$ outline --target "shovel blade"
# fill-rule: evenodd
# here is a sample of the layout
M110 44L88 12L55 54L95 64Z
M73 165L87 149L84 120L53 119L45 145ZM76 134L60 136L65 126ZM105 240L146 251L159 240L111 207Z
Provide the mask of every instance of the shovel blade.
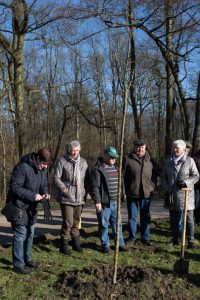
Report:
M177 261L176 261L174 265L174 269L173 272L174 276L182 277L186 277L189 273L189 260L181 259Z

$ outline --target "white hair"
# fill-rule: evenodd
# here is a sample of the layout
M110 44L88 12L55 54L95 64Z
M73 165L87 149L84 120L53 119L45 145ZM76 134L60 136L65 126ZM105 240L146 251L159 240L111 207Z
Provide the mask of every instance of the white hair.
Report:
M78 147L79 147L79 150L81 150L81 145L79 141L78 140L74 140L76 141L73 141L66 146L68 152L69 152L73 149L71 148Z
M177 140L173 142L173 146L176 147L178 147L186 149L186 144L184 140Z

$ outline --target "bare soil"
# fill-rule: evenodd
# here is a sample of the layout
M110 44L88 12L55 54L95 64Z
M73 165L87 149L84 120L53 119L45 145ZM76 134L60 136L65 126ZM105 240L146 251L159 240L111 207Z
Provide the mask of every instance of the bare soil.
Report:
M144 299L169 300L188 300L188 293L191 287L191 285L182 281L179 287L171 274L165 275L159 271L151 269L143 269L136 267L130 266L122 268L118 268L117 279L117 283L113 285L113 267L106 265L107 266L92 268L85 268L82 270L71 271L60 274L59 278L55 285L56 288L60 291L63 298L73 300L73 299L96 300L123 300L127 299L140 300Z

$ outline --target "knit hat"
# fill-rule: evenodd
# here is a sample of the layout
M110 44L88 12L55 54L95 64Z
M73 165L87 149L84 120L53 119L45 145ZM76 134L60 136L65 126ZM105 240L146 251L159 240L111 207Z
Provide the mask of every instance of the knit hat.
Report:
M116 157L120 157L119 156L115 148L111 146L110 146L106 148L104 152L106 153L104 154L107 154L111 157L118 158Z

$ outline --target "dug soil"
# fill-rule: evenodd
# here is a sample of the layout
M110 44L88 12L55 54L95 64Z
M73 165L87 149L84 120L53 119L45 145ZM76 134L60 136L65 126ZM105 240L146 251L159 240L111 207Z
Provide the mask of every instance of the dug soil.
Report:
M57 289L61 292L61 296L65 299L98 300L112 300L116 299L121 300L129 299L136 300L148 299L149 300L154 299L158 300L161 299L171 300L169 299L184 300L188 300L191 287L189 284L184 281L180 280L180 284L176 283L172 275L164 275L159 271L151 269L141 269L137 267L130 266L122 268L118 268L117 277L117 283L113 285L113 267L106 265L107 266L92 268L85 268L82 270L71 271L60 274L59 278L55 285Z

